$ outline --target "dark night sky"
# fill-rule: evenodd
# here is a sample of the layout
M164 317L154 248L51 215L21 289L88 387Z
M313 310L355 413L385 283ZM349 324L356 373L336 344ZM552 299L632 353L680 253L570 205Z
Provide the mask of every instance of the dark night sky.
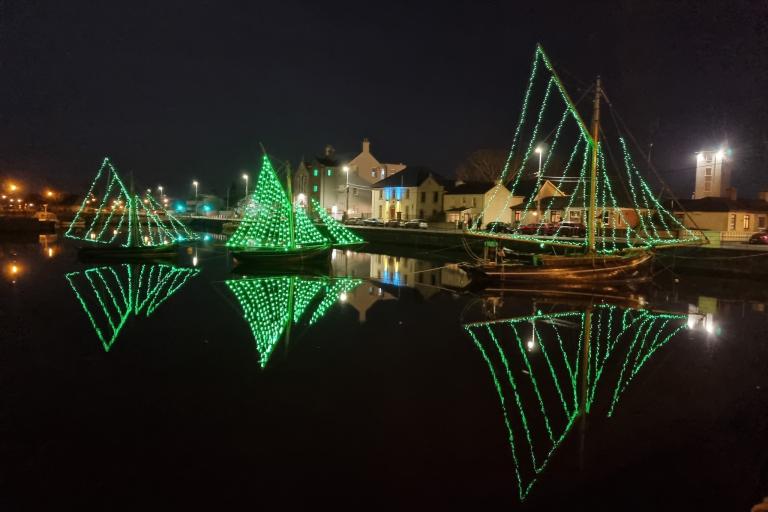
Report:
M448 175L473 148L509 146L536 41L543 43L574 95L599 72L615 104L642 144L654 140L654 161L679 194L687 196L693 187L693 151L728 140L737 161L736 183L742 195L754 195L746 189L768 186L768 2L656 1L569 2L559 8L555 2L404 2L122 2L0 2L0 175L83 191L104 155L110 155L122 172L133 171L140 185L155 186L161 182L172 195L186 193L193 176L219 192L245 168L256 169L259 140L274 154L293 161L318 154L327 143L341 152L355 154L363 137L370 137L374 154L381 160L427 165Z

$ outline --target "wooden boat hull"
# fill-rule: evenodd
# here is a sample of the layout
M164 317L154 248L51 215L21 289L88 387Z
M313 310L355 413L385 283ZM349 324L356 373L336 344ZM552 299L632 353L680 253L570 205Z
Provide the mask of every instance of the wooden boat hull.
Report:
M164 245L150 247L90 246L81 247L78 252L78 256L81 260L96 261L121 261L142 260L171 259L176 257L178 253L176 244L168 244Z
M483 280L511 282L536 282L568 287L578 284L636 282L649 279L647 270L653 258L653 253L646 251L618 255L590 257L549 256L541 258L541 264L536 266L517 263L495 263L463 264L459 266L473 277Z
M320 265L329 265L332 246L323 245L319 246L302 247L294 250L250 250L246 249L240 250L231 250L232 257L239 266L245 266L254 271L273 271L277 269L315 269Z

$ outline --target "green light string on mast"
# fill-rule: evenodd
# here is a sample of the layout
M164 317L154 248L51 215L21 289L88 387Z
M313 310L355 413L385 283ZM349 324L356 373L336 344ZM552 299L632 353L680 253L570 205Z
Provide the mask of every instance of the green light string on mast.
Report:
M295 209L295 215L296 223L295 225L296 233L295 237L297 246L301 246L327 243L327 240L320 232L309 218L304 208L296 206Z
M520 166L517 170L512 186L503 207L502 207L493 222L498 222L502 212L506 211L520 181L526 163L533 153L544 113L547 108L554 81L551 77L547 83L545 94L538 112L537 118L533 128L531 136L521 162ZM526 213L531 202L531 198L529 198L525 210ZM540 183L541 177L537 177L537 184Z
M528 107L537 72L539 60L539 51L537 47L536 53L535 51L527 86L522 103L521 111L507 158L498 180L499 184L503 185L515 152L521 129L527 116ZM481 219L485 219L487 204L481 214L475 221L471 229L476 230L480 228L480 223ZM497 193L501 186L497 186L488 204L493 204Z
M661 205L656 196L651 190L647 182L643 179L633 161L628 149L624 138L618 138L621 144L625 162L628 173L633 172L640 182L643 193L655 207L658 216L666 232L671 235L671 230L665 219L665 217L670 219L675 226L680 230L684 231L689 237L685 239L671 237L655 241L663 243L669 241L670 244L688 240L696 240L700 239L691 230L686 227L673 215Z
M291 249L290 244L291 239L289 218L291 214L292 206L266 153L262 159L262 164L256 185L246 208L244 217L238 228L226 244L229 247L268 248L280 248Z
M623 210L619 204L612 189L611 182L608 175L605 160L605 153L602 151L598 151L600 168L606 187L607 192L616 213L617 212L621 220L626 227L626 242L628 247L630 248L634 246L632 239L635 231L631 226L623 212ZM613 242L615 248L613 252L618 252L618 243L615 237L615 229L612 236L615 238Z

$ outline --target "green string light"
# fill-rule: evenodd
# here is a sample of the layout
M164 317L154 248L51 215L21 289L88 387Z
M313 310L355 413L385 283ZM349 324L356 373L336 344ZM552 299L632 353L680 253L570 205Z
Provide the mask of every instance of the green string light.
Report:
M321 220L328 230L331 239L335 245L349 245L360 244L365 242L362 238L340 223L330 215L326 211L315 198L311 198L311 204L313 209L319 216Z
M275 348L291 324L298 324L314 303L314 308L307 323L311 325L317 323L340 298L341 294L352 290L362 283L362 279L344 278L307 278L296 276L275 276L259 278L227 280L226 284L242 308L244 318L248 323L255 341L261 367L265 368Z
M106 352L110 350L131 315L138 316L143 313L147 318L151 315L193 277L199 274L199 269L176 267L164 264L147 264L139 265L124 264L117 266L94 267L87 270L68 273L65 277L94 329Z
M645 310L623 310L613 305L603 304L586 311L572 311L533 315L504 320L464 324L466 330L488 366L501 406L513 460L519 499L525 500L537 478L572 428L582 409L587 413L591 410L600 382L607 386L611 400L608 416L612 414L622 394L642 367L658 349L667 343L687 325L687 315L662 313ZM536 436L531 418L535 414L541 418L546 435ZM524 347L521 330L529 325L533 338L528 352ZM617 362L620 373L614 382L605 381L605 373L609 366L614 367ZM586 388L584 396L579 398L579 375L585 370ZM537 351L541 353L547 369L538 375ZM543 385L554 387L553 401L541 391ZM593 326L589 340L583 339L587 321ZM562 326L566 326L571 335L571 344L562 335ZM530 384L531 392L524 394L520 387L522 382ZM509 343L503 343L500 335L509 333ZM586 360L583 370L580 362L584 349ZM507 400L507 385L512 394L513 401ZM498 376L504 372L507 378L505 383ZM492 354L498 356L499 364L493 361ZM573 394L572 405L565 397ZM515 433L520 428L521 436Z

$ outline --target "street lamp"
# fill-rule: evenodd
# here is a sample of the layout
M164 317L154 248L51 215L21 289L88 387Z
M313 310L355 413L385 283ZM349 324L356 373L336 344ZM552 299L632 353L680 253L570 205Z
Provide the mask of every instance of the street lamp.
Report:
M543 146L537 146L534 151L538 154L539 158L538 173L538 177L541 177L542 163L542 155L544 151L542 147Z
M192 184L195 188L195 213L197 213L198 207L198 189L199 183L197 180L193 180Z
M248 175L244 173L242 176L242 177L245 181L245 196L247 199L248 193L248 179L249 179Z
M349 207L349 173L350 169L347 165L343 166L343 171L345 172L346 176L346 204L345 213L348 217Z
M160 202L163 203L164 197L163 192L163 188L162 186L158 186L158 190L160 194Z

